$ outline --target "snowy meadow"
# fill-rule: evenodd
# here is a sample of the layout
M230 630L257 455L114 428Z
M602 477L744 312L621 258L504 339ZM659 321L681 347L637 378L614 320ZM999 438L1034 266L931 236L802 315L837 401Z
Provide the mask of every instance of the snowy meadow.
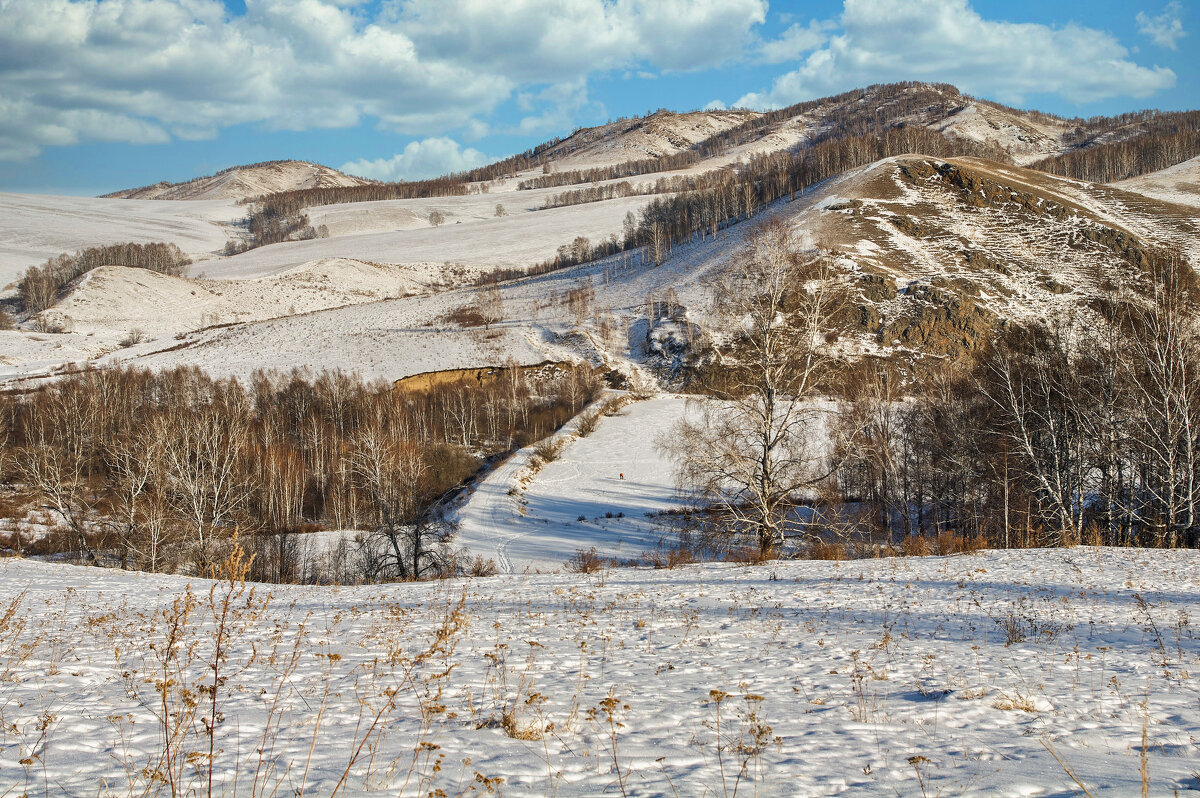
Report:
M618 568L587 575L556 573L349 588L252 585L234 557L218 581L73 567L16 559L0 561L0 793L12 795L357 795L832 795L1167 795L1200 789L1200 638L1192 622L1200 610L1197 552L1081 547L841 562L783 561L761 565L707 564L668 570Z

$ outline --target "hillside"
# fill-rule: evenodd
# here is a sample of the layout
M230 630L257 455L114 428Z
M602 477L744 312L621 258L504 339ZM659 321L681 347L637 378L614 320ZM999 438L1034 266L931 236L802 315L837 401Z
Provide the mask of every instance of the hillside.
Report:
M678 247L660 266L646 265L635 252L500 287L504 319L489 330L461 327L447 321L454 311L478 301L477 291L461 283L475 274L552 255L556 244L585 229L597 239L619 230L624 214L646 200L638 197L549 210L521 210L511 201L541 192L498 191L484 195L344 206L338 213L374 213L372 207L444 208L450 223L271 246L192 267L207 274L203 290L236 296L238 285L254 286L241 310L199 302L164 325L152 323L156 302L122 287L116 300L98 284L74 296L63 313L94 335L85 342L98 363L133 362L157 368L194 364L218 374L247 376L256 369L286 368L293 362L328 370L352 364L365 375L393 379L433 370L578 358L628 371L676 368L644 344L653 327L663 321L646 318L646 298L673 292L693 323L707 327L705 276L720 268L749 225L733 225L723 236ZM1003 319L1029 320L1058 309L1085 308L1107 279L1121 283L1137 272L1136 254L1146 242L1177 243L1197 259L1199 219L1180 207L1108 186L1088 184L980 159L937 159L909 156L886 159L825 182L793 200L777 202L759 214L787 219L805 239L837 251L845 279L855 286L858 332L853 351L914 357L962 355L983 345ZM333 289L306 298L289 288L288 271L304 272L309 262L340 257L386 265L399 252L406 260L381 267L409 290L436 292L397 300L385 284L350 299ZM115 345L136 317L145 328L183 334L214 322L211 313L238 324L120 351ZM58 335L37 346L17 346L0 373L15 377L54 357L44 347L62 345ZM582 320L565 302L569 292L588 285L595 296ZM498 200L514 209L506 218L488 214ZM288 318L293 303L296 311L320 311ZM433 261L440 253L450 264Z
M137 362L156 367L193 364L227 375L304 363L315 368L353 368L388 380L432 370L576 357L635 373L645 367L675 372L646 337L667 321L647 318L646 298L674 292L693 324L706 325L704 276L720 269L745 230L737 180L752 166L759 186L778 180L764 166L811 151L847 169L801 192L775 191L753 215L784 217L806 241L837 250L845 279L854 286L859 332L848 344L847 354L954 357L978 348L1002 321L1036 318L1053 309L1086 308L1106 279L1120 284L1136 271L1137 253L1150 244L1176 244L1197 259L1197 218L1178 201L1187 198L1195 161L1111 187L1062 178L1014 165L1119 142L1188 122L1187 115L1132 114L1110 119L1068 120L971 98L944 84L907 83L873 86L764 113L736 111L664 112L585 129L545 147L519 172L466 185L447 178L418 199L376 199L324 189L312 203L299 190L288 194L323 237L263 245L230 257L214 254L225 238L245 238L233 199L171 203L136 200L11 201L11 272L92 241L147 237L179 243L195 261L187 274L199 284L112 273L70 289L44 319L23 319L23 333L0 333L10 339L0 373L5 378L44 374L48 364ZM684 233L661 264L648 264L645 246L538 278L501 285L504 319L491 329L465 328L448 320L479 299L471 283L498 273L508 276L574 252L619 247L654 203L689 185L708 186L728 225L716 238ZM193 194L234 184L252 193L321 179L312 163L281 162L231 170L186 185ZM943 154L878 158L884 131L892 154L912 140ZM371 264L323 271L319 288L298 287L314 264ZM590 308L581 317L565 300L580 287L591 292ZM133 325L153 339L125 351L118 348ZM36 328L78 330L39 339L25 334ZM128 223L139 213L154 217L144 233ZM820 180L803 162L789 179ZM582 188L596 195L565 203L560 195ZM971 152L988 157L947 157L947 152Z
M326 259L307 263L266 278L220 281L175 277L137 268L106 265L88 272L44 317L53 325L82 334L111 332L118 329L137 330L151 337L167 337L208 326L260 320L420 293L427 285L417 281L410 270L349 259Z
M1134 192L1163 201L1200 209L1200 155L1182 163L1155 172L1111 184L1115 187Z
M661 110L648 116L622 120L579 130L561 142L542 151L543 158L563 168L575 168L660 157L679 153L708 138L759 117L759 113L751 111L703 111L680 113Z
M161 182L153 185L106 194L103 198L155 200L209 200L222 199L243 200L267 194L300 189L366 185L372 181L347 175L323 165L301 161L287 160L231 167L210 176L200 177L181 183Z
M236 233L232 223L244 216L244 210L230 200L204 200L184 204L137 200L102 199L83 197L0 193L0 293L26 269L57 255L95 246L123 242L145 243L158 242L174 243L195 260L211 257Z
M883 161L836 180L820 190L820 197L794 221L816 240L842 254L842 262L860 286L859 309L862 328L885 350L895 347L917 355L952 355L984 345L998 321L1042 319L1056 309L1083 309L1109 285L1137 286L1146 245L1179 245L1195 262L1200 260L1200 219L1179 207L1105 186L1082 183L979 159L937 159L909 156Z

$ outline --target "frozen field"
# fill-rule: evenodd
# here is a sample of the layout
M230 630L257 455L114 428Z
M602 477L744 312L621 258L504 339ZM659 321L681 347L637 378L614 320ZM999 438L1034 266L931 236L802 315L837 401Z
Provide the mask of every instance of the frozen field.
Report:
M226 588L184 579L11 560L0 562L0 790L9 794L112 795L154 793L156 777L195 793L205 792L209 761L214 763L213 795L484 793L485 778L503 795L871 795L1071 796L1141 794L1143 766L1151 795L1192 794L1200 760L1200 641L1192 621L1200 611L1200 559L1196 552L1076 548L918 559L693 566L673 571L614 570L587 577L560 573L367 588L260 588L253 600L238 596L227 630L215 711L212 704L213 612ZM167 645L171 617L189 606L192 621ZM204 730L217 717L211 742Z

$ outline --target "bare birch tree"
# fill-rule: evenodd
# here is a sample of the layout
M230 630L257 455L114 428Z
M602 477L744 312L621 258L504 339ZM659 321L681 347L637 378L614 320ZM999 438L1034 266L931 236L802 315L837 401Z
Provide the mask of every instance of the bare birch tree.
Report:
M660 445L678 463L681 486L693 491L701 502L721 510L729 525L727 532L752 538L764 556L782 547L795 523L794 503L801 492L814 486L827 475L822 427L827 413L815 400L820 387L836 366L827 337L843 299L830 258L802 251L788 223L770 219L749 231L741 248L726 269L709 284L713 295L712 317L730 340L722 353L722 383L713 388L720 401L704 402L698 415L682 421Z

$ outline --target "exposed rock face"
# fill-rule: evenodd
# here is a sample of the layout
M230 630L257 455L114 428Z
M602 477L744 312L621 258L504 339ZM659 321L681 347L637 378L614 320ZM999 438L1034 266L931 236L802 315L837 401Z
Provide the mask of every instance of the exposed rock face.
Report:
M977 351L989 341L998 320L995 314L961 289L948 285L914 285L905 292L908 300L902 312L879 329L878 340L883 345L898 345L919 351L927 355L956 356Z

